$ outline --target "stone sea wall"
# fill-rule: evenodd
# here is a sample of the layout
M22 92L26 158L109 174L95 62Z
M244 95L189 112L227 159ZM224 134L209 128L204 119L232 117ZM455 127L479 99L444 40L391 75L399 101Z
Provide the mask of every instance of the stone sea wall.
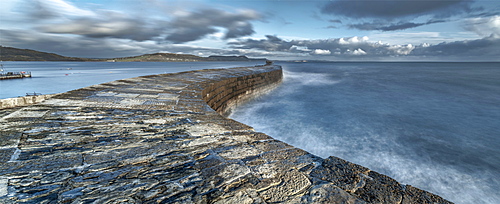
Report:
M240 77L235 77L224 79L215 83L211 83L203 88L202 95L204 100L210 107L223 116L228 116L230 113L232 108L236 107L238 103L242 103L254 97L274 88L276 86L281 82L283 74L281 69L273 71L253 74Z
M241 203L450 203L438 196L398 182L386 176L335 157L324 159L255 131L249 126L224 117L234 106L250 97L276 86L282 79L281 66L268 66L196 71L131 78L88 87L57 95L38 104L17 109L0 116L0 203Z

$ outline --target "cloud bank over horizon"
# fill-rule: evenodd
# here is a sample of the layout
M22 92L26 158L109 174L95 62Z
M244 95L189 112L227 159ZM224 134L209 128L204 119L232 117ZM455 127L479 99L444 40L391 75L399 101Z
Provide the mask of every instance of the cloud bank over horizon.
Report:
M410 44L404 45L393 45L385 43L369 41L369 37L358 37L316 40L295 40L287 41L275 36L266 36L267 39L256 40L250 39L231 43L233 48L243 50L254 50L263 52L262 57L266 53L280 53L284 56L294 53L303 56L316 56L314 59L326 60L325 54L335 60L349 60L363 58L373 60L377 59L381 60L388 57L393 60L399 57L403 57L406 59L413 60L425 57L432 60L437 60L441 57L448 59L458 60L468 59L472 56L482 56L484 60L500 55L500 38L491 36L476 40L466 41L458 41L433 45L426 44L414 45ZM301 49L296 48L301 47Z
M0 25L1 45L21 48L32 49L77 57L119 57L159 52L166 52L192 54L204 56L213 55L246 55L250 57L265 57L270 59L345 60L453 60L499 61L500 53L500 15L493 9L489 10L474 4L473 0L421 1L395 0L391 1L340 1L322 2L311 5L312 12L303 15L311 15L315 12L321 13L322 19L304 21L302 26L310 24L327 25L321 32L327 33L318 37L304 37L319 27L304 27L304 33L296 32L279 32L302 22L281 23L288 15L271 10L261 10L240 5L211 4L203 1L166 1L162 0L128 1L138 5L125 5L119 1L109 1L110 5L94 3L81 4L81 2L66 0L37 0L28 2L24 0L14 0L5 4L1 11L0 18L7 19ZM452 34L468 37L447 37L444 31L439 31L432 37L415 38L413 33L431 33L426 31L400 32L404 30L450 23L451 21L460 27L461 31ZM340 32L346 32L343 37L331 37L326 31L336 29ZM301 11L298 6L289 9ZM403 40L415 43L398 43ZM356 29L365 33L354 32ZM277 3L273 1L261 1L266 2Z

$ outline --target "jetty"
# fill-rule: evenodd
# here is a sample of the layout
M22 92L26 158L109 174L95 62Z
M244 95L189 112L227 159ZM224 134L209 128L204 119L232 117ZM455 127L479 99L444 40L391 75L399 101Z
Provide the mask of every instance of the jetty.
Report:
M4 73L0 73L0 80L12 79L29 78L32 76L31 73L32 72L8 72Z
M3 64L0 64L0 80L13 79L26 78L30 78L31 76L31 72L27 72L23 71L19 72L6 72L4 68Z
M398 182L387 176L336 157L321 158L256 131L252 127L225 117L236 106L279 85L282 80L282 68L276 64L266 66L204 70L130 78L87 87L52 96L37 104L0 111L0 203L265 203L451 203L436 195Z

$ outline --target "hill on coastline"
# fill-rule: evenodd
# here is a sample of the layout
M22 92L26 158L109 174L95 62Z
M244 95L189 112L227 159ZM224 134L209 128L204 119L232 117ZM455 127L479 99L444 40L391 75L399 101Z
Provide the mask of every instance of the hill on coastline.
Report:
M260 60L258 61L267 60L264 58L249 58L245 56L216 56L202 57L194 55L185 54L163 53L156 53L152 54L148 54L137 56L121 58L106 59L109 61L111 60L114 61L135 61L166 62L178 62L182 61L186 62L205 61L251 61Z
M0 46L0 60L5 61L91 61L91 59L82 58L68 57L62 56L57 54L37 51L33 50L25 49L19 49L17 48Z
M0 46L0 60L5 61L101 61L124 62L185 62L208 61L252 61L259 60L257 61L267 60L264 58L249 58L245 56L216 56L202 57L194 55L184 54L165 53L143 54L145 55L127 57L117 58L97 59L87 58L67 57L52 53L43 52L27 49L21 49L17 48Z

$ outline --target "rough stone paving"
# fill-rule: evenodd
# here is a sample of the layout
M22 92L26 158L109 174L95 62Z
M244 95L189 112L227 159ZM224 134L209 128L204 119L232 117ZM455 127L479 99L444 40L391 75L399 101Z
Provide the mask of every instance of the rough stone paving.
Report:
M1 111L0 119L0 203L331 203L450 203L440 197L408 185L403 185L386 176L335 157L323 159L258 132L246 125L221 116L242 100L277 85L282 79L281 66L267 66L212 70L206 70L131 78L88 87L61 94L36 105Z

